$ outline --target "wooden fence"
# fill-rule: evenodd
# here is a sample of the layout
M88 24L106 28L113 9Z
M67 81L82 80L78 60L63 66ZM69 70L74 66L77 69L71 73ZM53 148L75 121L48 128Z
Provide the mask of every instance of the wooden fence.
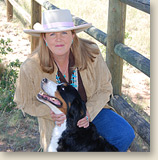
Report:
M150 146L150 124L135 111L121 96L122 78L123 64L123 60L125 60L132 65L138 69L149 77L150 77L150 60L146 58L141 54L135 51L131 48L125 45L124 46L125 29L126 9L126 5L129 5L146 13L150 14L150 0L109 0L108 23L108 27L107 34L98 29L93 26L86 30L85 32L107 47L106 60L108 66L111 72L112 76L112 83L114 90L114 95L110 101L110 105L114 107L116 111L130 123L133 127L139 136ZM44 0L31 0L31 17L26 13L22 12L21 15L25 14L24 18L31 23L31 28L37 22L41 22L41 6L48 10L57 9L57 7L52 4L48 1ZM21 8L14 0L7 0L7 14L8 22L13 16L13 6L17 8L19 12ZM31 50L33 50L37 47L38 43L38 38L32 37L31 44ZM82 24L87 22L73 15L73 20L76 25Z

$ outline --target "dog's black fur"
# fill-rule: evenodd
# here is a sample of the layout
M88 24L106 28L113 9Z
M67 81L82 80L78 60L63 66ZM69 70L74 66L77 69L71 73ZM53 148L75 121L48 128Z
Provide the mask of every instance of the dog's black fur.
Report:
M67 113L66 117L67 117L66 129L62 134L61 138L59 139L57 151L79 151L83 152L94 151L92 152L99 151L104 151L111 152L118 151L118 149L114 146L109 143L102 137L98 135L95 125L91 122L89 123L89 127L85 128L79 128L77 125L78 120L79 120L86 116L86 106L84 102L82 101L80 96L78 92L75 88L70 85L66 85L62 84L57 87L57 89L64 100L67 104Z

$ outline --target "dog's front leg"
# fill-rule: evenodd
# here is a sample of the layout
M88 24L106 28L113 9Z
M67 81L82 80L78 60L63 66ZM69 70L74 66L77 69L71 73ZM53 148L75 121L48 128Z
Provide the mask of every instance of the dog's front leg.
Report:
M48 148L48 152L57 152L58 144L60 138L63 132L66 128L66 119L63 124L60 125L62 126L58 126L56 124L53 130L52 135L52 136L50 144Z

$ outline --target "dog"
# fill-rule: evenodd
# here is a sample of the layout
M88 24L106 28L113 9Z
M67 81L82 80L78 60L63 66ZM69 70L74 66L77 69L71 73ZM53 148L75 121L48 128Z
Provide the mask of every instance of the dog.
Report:
M66 119L62 125L60 126L55 125L54 130L53 128L52 136L50 144L48 148L48 152L68 152L66 151L76 152L80 151L81 152L98 152L96 151L115 152L119 150L116 147L111 144L105 139L99 135L94 124L90 122L88 127L86 128L81 127L80 129L77 125L78 121L86 116L86 106L84 102L82 100L78 92L74 87L70 85L65 83L57 84L52 81L51 81L46 78L44 78L41 82L41 87L44 92L40 91L38 95L37 94L37 99L45 104L50 107L51 110L56 114L63 113L66 115Z

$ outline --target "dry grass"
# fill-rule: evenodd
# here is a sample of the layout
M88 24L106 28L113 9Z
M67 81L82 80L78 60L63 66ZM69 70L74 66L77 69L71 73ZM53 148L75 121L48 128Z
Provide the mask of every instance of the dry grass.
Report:
M148 58L150 58L150 15L141 11L138 10L132 7L128 6L127 9L126 28L126 32L130 34L131 39L129 39L127 38L125 43L129 46L133 48L137 51L139 52Z

